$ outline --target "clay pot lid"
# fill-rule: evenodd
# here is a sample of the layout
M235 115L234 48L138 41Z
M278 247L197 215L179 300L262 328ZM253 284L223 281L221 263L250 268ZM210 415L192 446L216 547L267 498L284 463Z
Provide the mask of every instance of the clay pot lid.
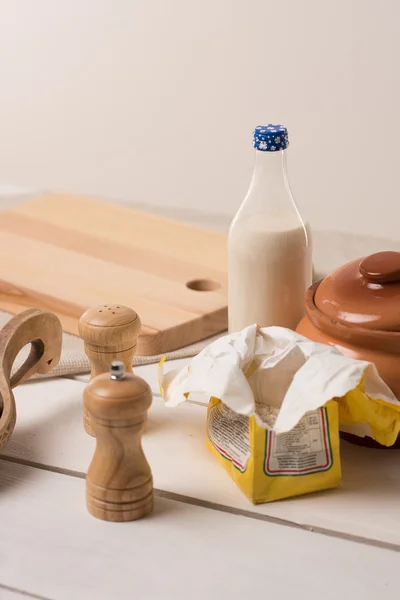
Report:
M400 252L381 252L351 262L338 269L320 283L315 293L314 302L317 308L328 317L342 323L350 324L367 329L393 332L400 331Z

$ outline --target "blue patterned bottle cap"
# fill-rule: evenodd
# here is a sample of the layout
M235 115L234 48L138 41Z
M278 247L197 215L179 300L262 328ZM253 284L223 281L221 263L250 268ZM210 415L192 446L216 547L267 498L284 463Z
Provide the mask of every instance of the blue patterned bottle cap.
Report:
M257 126L254 131L253 136L253 147L261 151L278 151L286 149L289 144L287 129L281 125L276 125L271 124L263 126Z

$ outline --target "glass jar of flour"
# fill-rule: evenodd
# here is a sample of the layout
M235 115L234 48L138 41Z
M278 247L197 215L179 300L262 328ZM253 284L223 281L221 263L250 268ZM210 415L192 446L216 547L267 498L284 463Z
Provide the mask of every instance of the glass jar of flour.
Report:
M312 246L310 226L304 222L294 201L289 187L286 169L286 150L288 146L288 130L281 125L257 126L252 137L256 155L254 172L247 195L231 224L228 239L228 281L229 285L228 296L229 331L236 332L254 323L262 327L275 325L295 329L304 313L304 293L312 282Z

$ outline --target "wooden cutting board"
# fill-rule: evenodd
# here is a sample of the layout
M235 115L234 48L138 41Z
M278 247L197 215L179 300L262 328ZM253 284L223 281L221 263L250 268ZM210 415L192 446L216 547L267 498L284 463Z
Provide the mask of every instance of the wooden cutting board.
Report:
M150 355L171 351L223 331L227 326L227 240L224 234L198 228L157 216L91 198L64 194L50 194L20 205L0 214L0 309L16 313L28 307L47 308L58 315L66 332L78 335L77 325L79 317L88 307L109 303L125 304L137 311L142 321L143 327L138 346L138 354Z

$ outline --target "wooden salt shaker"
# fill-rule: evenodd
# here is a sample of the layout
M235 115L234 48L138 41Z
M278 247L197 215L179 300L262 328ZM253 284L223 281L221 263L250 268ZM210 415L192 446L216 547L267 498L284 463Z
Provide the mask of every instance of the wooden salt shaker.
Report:
M143 517L153 510L153 484L151 471L142 449L141 438L148 408L151 406L152 396L150 387L142 378L125 372L124 363L115 360L111 365L109 373L105 373L95 377L87 386L84 393L84 403L91 416L91 422L96 439L96 449L86 477L86 501L89 512L97 518L108 521L131 521Z
M107 304L88 309L81 317L79 321L79 333L84 341L85 352L91 364L90 380L100 374L108 372L112 361L117 360L124 362L126 373L132 373L132 363L141 326L140 318L134 310L125 306L117 304ZM90 435L94 435L90 421L90 416L84 408L84 425L86 432Z

